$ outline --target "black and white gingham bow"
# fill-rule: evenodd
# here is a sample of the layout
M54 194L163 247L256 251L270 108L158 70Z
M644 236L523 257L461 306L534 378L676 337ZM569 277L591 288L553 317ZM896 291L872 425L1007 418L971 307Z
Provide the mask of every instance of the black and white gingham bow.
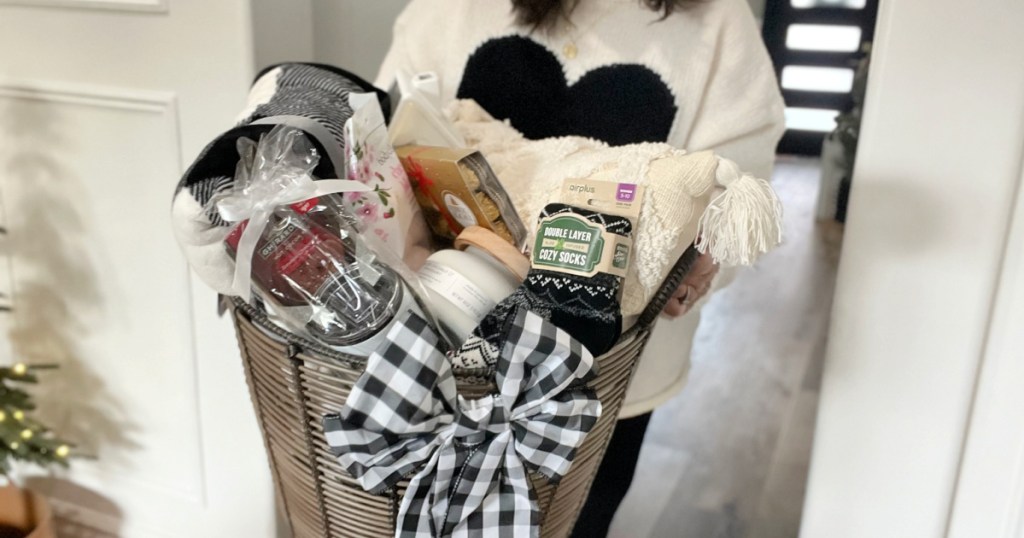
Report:
M510 320L496 370L497 395L469 401L456 393L456 384L448 360L437 347L438 337L425 320L411 313L389 331L386 343L369 357L366 370L353 388L341 413L324 417L326 438L343 466L370 492L381 493L415 471L399 509L396 537L473 536L521 538L538 536L540 512L526 471L533 470L555 483L569 470L576 451L600 415L601 405L593 392L578 385L596 375L595 360L581 344L540 316L521 307Z

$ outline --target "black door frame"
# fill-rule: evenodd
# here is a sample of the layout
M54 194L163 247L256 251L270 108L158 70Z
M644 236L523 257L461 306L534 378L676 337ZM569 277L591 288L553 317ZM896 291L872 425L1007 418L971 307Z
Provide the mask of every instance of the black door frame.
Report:
M863 45L873 41L879 0L866 0L865 8L855 9L828 7L799 9L793 7L790 0L766 0L763 35L781 86L782 70L787 66L834 67L855 69L858 60L863 57ZM788 49L786 45L787 30L791 24L830 24L861 27L861 47L851 52L837 52L794 50ZM821 108L848 111L853 105L851 93L841 93L781 89L787 107ZM819 155L824 138L827 133L797 130L787 130L778 148L779 153Z

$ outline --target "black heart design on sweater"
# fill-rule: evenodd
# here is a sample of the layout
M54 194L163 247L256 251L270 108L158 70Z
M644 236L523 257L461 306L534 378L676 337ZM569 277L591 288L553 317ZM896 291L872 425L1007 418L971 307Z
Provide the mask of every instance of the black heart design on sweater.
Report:
M474 99L495 118L506 119L529 139L571 135L587 136L615 145L643 142L663 142L667 140L677 111L674 97L668 85L649 68L638 64L617 64L601 67L588 72L572 86L568 85L562 65L556 57L542 45L523 36L508 36L487 41L469 56L456 97Z

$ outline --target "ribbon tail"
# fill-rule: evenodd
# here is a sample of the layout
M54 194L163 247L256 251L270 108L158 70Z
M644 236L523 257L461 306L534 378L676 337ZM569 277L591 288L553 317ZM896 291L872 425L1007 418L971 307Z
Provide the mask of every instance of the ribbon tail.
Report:
M396 521L395 538L420 538L437 536L431 516L430 511L435 495L434 489L435 475L442 456L442 450L436 450L423 469L410 479L409 485L400 503Z
M322 196L344 192L372 192L373 189L366 185L357 181L352 180L330 179L324 179L314 182L316 189L316 196Z
M465 452L462 462L455 471L458 480L449 489L448 505L443 516L444 527L441 536L465 536L459 529L465 529L468 521L483 515L487 528L496 527L497 514L487 514L489 501L494 507L492 498L500 488L512 442L511 431L507 430L480 445L461 449Z
M461 466L459 450L453 442L439 450L440 456L437 469L435 473L431 487L431 495L430 504L427 508L427 514L433 536L438 537L450 536L450 527L447 523L448 514L453 508L458 506L458 501L452 498L451 491L453 484L457 486L462 477L461 471L465 466L464 462Z
M235 255L235 268L232 286L235 292L244 302L249 303L251 299L251 266L256 246L266 227L273 208L259 208L249 219L239 241Z
M541 515L536 496L529 481L527 469L517 455L512 443L506 443L492 457L501 461L500 468L495 469L496 474L488 484L489 488L479 504L457 524L450 535L456 538L478 536L482 535L503 538L538 538L540 534Z

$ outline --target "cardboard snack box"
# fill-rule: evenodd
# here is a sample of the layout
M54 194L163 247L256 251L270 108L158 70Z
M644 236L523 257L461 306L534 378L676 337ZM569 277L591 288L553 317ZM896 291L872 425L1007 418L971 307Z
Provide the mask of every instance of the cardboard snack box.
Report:
M424 146L402 146L395 150L410 179L417 200L433 232L439 238L451 243L464 228L471 226L481 226L494 232L518 248L523 248L527 235L527 230L519 218L506 192L484 157L473 149Z

